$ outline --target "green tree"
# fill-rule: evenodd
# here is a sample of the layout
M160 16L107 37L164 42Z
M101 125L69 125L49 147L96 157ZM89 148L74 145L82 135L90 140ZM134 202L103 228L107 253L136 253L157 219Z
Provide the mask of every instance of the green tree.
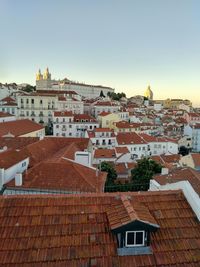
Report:
M152 178L154 174L159 173L161 172L162 166L156 162L148 158L145 158L138 161L136 168L134 168L131 172L131 176L133 185L134 185L136 190L139 191L145 191L149 189L149 183Z
M117 175L116 170L114 168L110 163L106 162L102 162L99 168L100 168L101 171L103 171L107 172L107 178L105 186L106 184L106 186L110 186L114 185L115 179L116 181Z
M30 92L32 92L36 90L36 87L35 86L27 85L22 89L22 90L29 93Z

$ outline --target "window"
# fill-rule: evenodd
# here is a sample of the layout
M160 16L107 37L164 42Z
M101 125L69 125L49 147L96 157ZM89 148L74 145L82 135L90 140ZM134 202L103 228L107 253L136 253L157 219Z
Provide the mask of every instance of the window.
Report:
M22 167L25 167L26 166L26 162L23 162L22 165Z
M144 231L127 231L126 234L126 247L140 246L144 246Z
M31 103L34 104L34 99L31 99Z

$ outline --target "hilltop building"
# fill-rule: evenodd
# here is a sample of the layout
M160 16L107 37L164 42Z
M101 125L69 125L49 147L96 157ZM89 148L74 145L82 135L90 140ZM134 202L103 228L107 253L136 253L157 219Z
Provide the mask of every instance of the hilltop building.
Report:
M38 91L51 90L60 90L75 91L75 92L83 97L88 98L95 98L100 96L101 90L106 97L108 92L114 92L114 89L112 88L99 85L91 85L72 81L66 78L62 80L52 80L51 77L51 73L50 73L48 68L47 68L44 73L45 74L42 74L40 68L36 76L36 90Z
M153 92L150 87L150 85L149 85L146 90L144 94L144 96L148 98L149 100L153 100Z

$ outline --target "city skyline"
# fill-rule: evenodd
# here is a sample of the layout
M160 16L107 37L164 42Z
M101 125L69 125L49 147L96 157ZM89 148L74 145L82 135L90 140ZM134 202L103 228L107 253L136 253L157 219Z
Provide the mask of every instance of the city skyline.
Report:
M52 74L52 78L61 79L66 77L70 79L91 84L99 84L115 88L117 93L123 91L129 96L143 94L149 83L153 91L155 99L176 98L190 99L196 105L200 105L199 89L200 79L199 71L200 63L200 34L200 20L198 13L200 5L198 1L131 1L99 1L95 2L89 1L59 1L59 3L52 1L36 1L29 3L21 0L16 3L11 0L6 1L0 0L0 7L3 12L0 21L0 28L5 41L0 44L1 53L0 74L0 82L30 83L35 85L35 74L40 67L43 71L48 66Z

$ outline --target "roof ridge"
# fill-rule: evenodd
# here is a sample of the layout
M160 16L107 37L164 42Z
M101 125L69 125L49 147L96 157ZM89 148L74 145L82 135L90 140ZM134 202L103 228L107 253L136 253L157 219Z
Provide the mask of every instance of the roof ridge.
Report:
M139 219L139 218L136 212L130 202L128 197L124 195L122 195L121 198L121 200L126 211L131 220L132 221L138 219Z
M91 186L91 187L95 189L96 192L96 187L88 181L78 167L80 165L83 167L89 168L89 167L79 164L75 163L77 162L72 162L72 165L75 170L76 168L76 170L81 176L84 180L84 182L85 180L87 184ZM97 178L95 182L97 183Z

